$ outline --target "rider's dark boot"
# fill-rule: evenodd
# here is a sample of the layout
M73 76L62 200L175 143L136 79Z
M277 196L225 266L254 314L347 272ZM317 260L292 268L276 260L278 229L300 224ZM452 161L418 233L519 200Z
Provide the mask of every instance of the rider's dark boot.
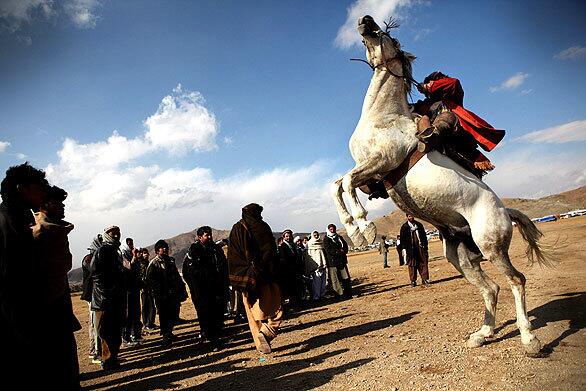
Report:
M419 152L428 152L435 148L438 144L439 138L439 133L436 127L432 125L426 129L416 135L419 140L418 143L417 148Z

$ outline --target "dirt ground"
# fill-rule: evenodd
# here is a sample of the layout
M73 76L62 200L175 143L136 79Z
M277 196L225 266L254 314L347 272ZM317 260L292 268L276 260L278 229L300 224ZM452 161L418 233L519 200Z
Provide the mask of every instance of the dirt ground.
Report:
M83 387L88 390L113 388L134 390L157 389L245 390L250 389L279 390L410 390L431 389L469 390L480 389L511 390L586 390L586 242L586 216L539 225L546 235L545 242L552 243L558 238L566 243L558 249L559 263L554 270L526 266L523 241L516 231L510 253L513 262L527 277L527 304L536 335L544 346L542 358L529 358L524 355L516 326L513 297L505 279L487 262L483 266L501 287L497 317L496 335L487 345L472 350L464 345L468 334L477 330L483 320L483 302L477 290L465 281L445 259L439 242L430 243L430 273L433 284L428 287L409 287L407 269L398 266L397 255L393 248L389 256L391 268L383 269L380 254L372 252L353 255L349 259L356 297L347 301L324 303L296 313L284 321L282 332L273 343L274 353L265 356L255 351L246 325L227 325L231 340L218 352L207 351L196 344L193 337L198 328L196 320L176 328L178 342L170 349L161 348L159 335L148 335L143 345L121 350L122 368L115 372L105 372L88 360L87 325L88 312L86 303L74 297L75 312L85 328L76 334ZM182 305L182 319L194 320L195 313L191 302Z

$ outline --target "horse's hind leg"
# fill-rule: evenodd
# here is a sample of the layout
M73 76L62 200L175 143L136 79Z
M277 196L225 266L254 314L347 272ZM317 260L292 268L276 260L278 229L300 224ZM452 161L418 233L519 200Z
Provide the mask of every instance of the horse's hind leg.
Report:
M462 241L452 237L444 237L444 246L445 256L470 283L479 289L483 297L485 305L484 321L482 327L477 331L471 334L467 343L468 347L477 347L481 346L486 342L486 338L493 337L496 319L496 310L499 290L499 286L481 269L480 265L481 255L471 252Z
M525 350L528 355L534 355L538 354L541 348L541 344L531 331L531 324L527 315L525 293L525 286L526 280L525 276L514 267L510 261L508 250L512 235L512 226L508 216L503 215L490 218L493 223L489 226L485 223L486 219L476 224L471 224L472 236L486 259L490 260L493 265L506 277L508 281L515 299L517 323L521 336L521 340Z
M514 267L511 262L507 253L503 252L500 256L492 257L490 259L500 272L505 275L511 287L515 300L517 323L521 336L521 340L527 355L533 356L538 354L541 349L541 344L537 337L531 331L532 326L527 314L526 303L526 297L525 290L526 280L525 276Z
M354 220L352 216L347 209L343 199L343 189L341 184L342 180L340 179L332 184L331 189L331 194L338 212L340 220L344 226L348 235L352 241L355 246L361 246L366 244L366 240L360 231L358 226L353 225Z

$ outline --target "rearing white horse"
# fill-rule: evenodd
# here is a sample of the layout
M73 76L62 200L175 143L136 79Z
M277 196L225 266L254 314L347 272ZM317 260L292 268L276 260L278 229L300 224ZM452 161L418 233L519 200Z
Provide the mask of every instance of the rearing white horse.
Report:
M515 298L517 322L526 354L535 355L542 349L539 340L532 334L525 303L525 278L511 263L508 253L512 235L512 221L516 222L529 247L527 253L531 263L536 258L539 263L547 263L547 258L537 242L542 235L528 217L516 210L506 208L496 194L482 181L446 156L436 151L431 151L418 161L398 183L388 190L388 194L400 209L434 225L442 233L445 256L467 280L479 289L485 301L484 326L469 336L468 347L478 347L494 334L497 299L499 287L481 268L480 263L483 259L488 260L507 278ZM374 72L363 105L360 119L349 143L351 153L356 163L355 167L332 185L333 197L342 223L355 245L373 242L376 236L376 226L366 219L367 213L357 197L356 188L365 184L373 178L380 178L400 165L417 144L416 127L408 108L407 95L409 84L410 62L415 57L402 51L399 42L378 26L369 15L358 20L358 30L366 47L366 57ZM351 216L342 197L344 192L349 196L353 212Z

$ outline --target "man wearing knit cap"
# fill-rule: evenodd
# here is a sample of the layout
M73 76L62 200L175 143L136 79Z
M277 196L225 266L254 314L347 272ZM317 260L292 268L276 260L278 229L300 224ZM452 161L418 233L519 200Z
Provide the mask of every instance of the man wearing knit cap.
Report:
M266 354L271 352L270 342L275 338L282 319L281 298L281 292L279 286L276 282L278 262L279 258L275 241L270 227L262 218L261 213L263 209L260 205L252 203L242 208L242 219L235 224L231 230L228 249L229 276L231 285L243 294L243 300L250 328L257 350Z
M181 302L187 299L187 293L185 285L177 269L174 258L169 256L169 245L164 240L160 240L155 243L154 249L156 257L151 260L147 269L147 283L152 292L159 317L160 325L160 331L162 338L162 344L166 347L170 346L175 337L172 332L179 319L179 315Z
M102 356L102 368L107 371L119 367L118 355L121 343L122 312L125 295L123 264L119 250L121 233L118 226L108 226L103 232L101 245L97 248L90 265L90 273L93 283L91 309L95 311L98 334L100 339Z

